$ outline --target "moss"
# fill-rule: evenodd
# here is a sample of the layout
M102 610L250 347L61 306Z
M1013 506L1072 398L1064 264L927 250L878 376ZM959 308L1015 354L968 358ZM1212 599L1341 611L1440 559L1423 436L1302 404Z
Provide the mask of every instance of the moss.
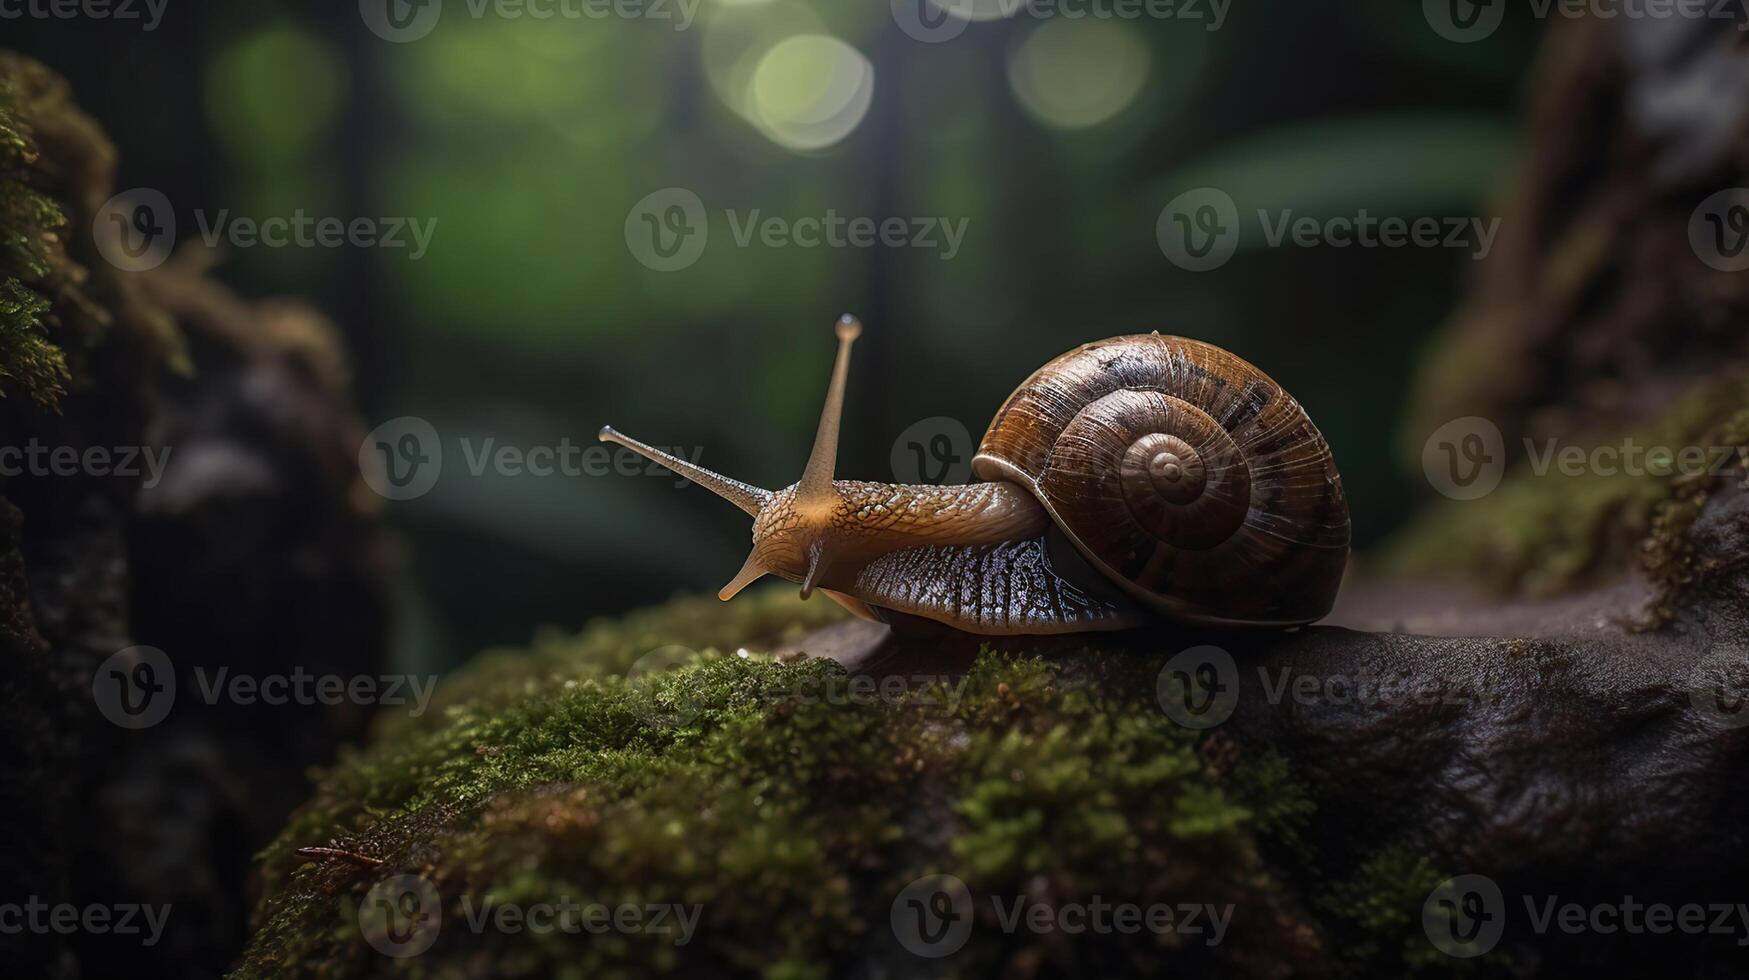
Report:
M1473 501L1445 500L1427 508L1376 558L1373 571L1388 577L1402 574L1451 578L1481 584L1503 594L1542 597L1608 581L1637 563L1655 583L1658 593L1641 626L1667 622L1692 576L1688 563L1687 531L1706 501L1731 473L1741 472L1743 456L1708 458L1725 464L1717 474L1656 473L1643 466L1635 472L1564 474L1552 466L1539 475L1526 464L1511 472L1491 494ZM1622 446L1629 437L1640 447L1700 447L1709 451L1749 452L1749 379L1736 377L1707 384L1678 401L1662 417L1636 431L1574 443L1588 450L1601 445Z
M152 274L123 276L102 260L89 232L98 210L113 193L116 152L97 123L78 108L66 81L40 63L0 49L0 397L20 396L43 408L58 409L72 384L96 385L84 362L114 328L143 346L144 363L189 371L185 340L176 321L147 297L142 281Z
M927 965L900 947L888 922L897 895L919 877L950 872L975 896L971 941L944 965L948 972L1036 971L1065 955L1082 967L1157 974L1179 972L1280 973L1318 954L1318 931L1280 890L1259 854L1258 836L1295 825L1305 801L1259 807L1244 798L1289 782L1279 755L1255 767L1239 748L1175 726L1154 702L1151 665L1132 655L1086 651L1069 661L984 649L966 673L884 687L823 660L783 664L757 652L806 624L841 615L776 588L729 604L690 599L586 628L579 636L543 635L528 652L493 651L440 685L442 708L381 726L374 742L320 777L316 794L262 856L264 889L255 935L236 976L442 975L487 963L493 976L636 975L675 970L829 977L860 961L912 973ZM1047 904L1188 903L1232 908L1231 933L1246 940L1210 947L1201 936L1147 933L1094 936L1004 930L998 908L1017 900ZM567 897L581 903L699 905L698 937L683 946L649 935L532 934L470 929L468 915L489 903L537 904ZM362 940L356 910L373 884L401 871L422 874L442 896L442 928L431 950L405 961L382 956ZM303 861L293 849L330 840L386 862L379 867ZM658 673L625 675L647 650L674 642L699 651L690 661Z
M1642 564L1656 591L1645 616L1637 625L1641 628L1656 628L1674 620L1680 599L1688 588L1718 569L1698 566L1689 534L1714 490L1713 481L1708 479L1673 480L1670 497L1659 502L1653 514L1652 530L1642 545ZM1749 446L1749 408L1742 408L1733 413L1713 430L1709 444L1734 447ZM1739 456L1732 468L1739 473L1744 470L1744 460Z
M64 393L69 374L64 353L49 337L50 297L46 283L67 260L60 243L68 220L56 202L35 190L27 180L41 157L8 76L0 72L0 395L24 395L45 406L54 407Z
M1324 904L1325 910L1341 920L1354 935L1354 940L1341 948L1350 966L1371 974L1408 976L1437 974L1448 975L1465 964L1450 958L1427 941L1421 921L1423 907L1432 890L1451 875L1439 871L1426 857L1398 845L1384 848L1356 868L1353 873L1333 886Z

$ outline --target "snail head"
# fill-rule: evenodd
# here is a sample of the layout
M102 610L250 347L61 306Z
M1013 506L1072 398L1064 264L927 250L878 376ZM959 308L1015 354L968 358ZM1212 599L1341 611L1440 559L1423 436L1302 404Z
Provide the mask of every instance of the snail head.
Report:
M666 453L605 426L598 433L599 440L618 444L654 461L738 506L753 518L753 548L738 574L719 591L719 598L726 601L767 573L801 584L801 594L806 599L834 562L834 530L843 502L833 480L851 347L861 332L861 322L847 313L834 324L839 346L818 428L802 477L795 485L774 492L737 481Z

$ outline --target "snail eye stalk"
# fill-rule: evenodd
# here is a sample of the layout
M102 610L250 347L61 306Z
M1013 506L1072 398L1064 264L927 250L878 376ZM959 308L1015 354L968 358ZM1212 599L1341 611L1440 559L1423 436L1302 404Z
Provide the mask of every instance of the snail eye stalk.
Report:
M721 475L626 436L609 426L603 426L598 433L598 440L619 445L665 467L737 506L751 516L756 516L772 496L771 492Z
M833 481L851 348L861 331L860 320L846 313L834 324L839 346L814 442L803 473L790 500L782 504L821 521L821 529L840 504ZM737 505L746 513L757 518L776 496L773 492L736 481L659 450L605 426L598 433L599 440L621 445L663 466ZM717 593L725 602L764 575L776 570L763 561L759 540L734 578ZM801 596L808 598L823 572L832 564L828 537L819 532L807 546L808 567L801 583Z
M855 317L845 313L834 325L839 344L834 367L812 449L802 476L797 487L797 501L804 506L827 502L836 504L836 496L832 487L843 410L846 382L852 345L861 333L861 322Z

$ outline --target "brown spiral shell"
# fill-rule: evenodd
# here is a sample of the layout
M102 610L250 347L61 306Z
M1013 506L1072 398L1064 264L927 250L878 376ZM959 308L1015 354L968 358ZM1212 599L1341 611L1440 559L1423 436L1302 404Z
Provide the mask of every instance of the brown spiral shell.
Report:
M1082 346L1045 364L1015 390L991 421L973 465L979 480L1011 480L1029 488L1089 562L1132 595L1176 618L1199 623L1277 625L1311 622L1329 611L1340 583L1350 542L1349 512L1329 446L1296 401L1269 377L1241 358L1204 342L1157 334L1118 337Z

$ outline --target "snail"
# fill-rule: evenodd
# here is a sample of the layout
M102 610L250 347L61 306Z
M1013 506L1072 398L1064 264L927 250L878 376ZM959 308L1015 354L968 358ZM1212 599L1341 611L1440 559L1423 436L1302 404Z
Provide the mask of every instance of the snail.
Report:
M1321 618L1332 606L1349 551L1349 512L1329 446L1296 401L1255 366L1211 344L1157 333L1117 337L1084 345L1049 361L1018 387L995 415L972 462L976 482L958 486L887 484L833 479L851 348L862 326L848 314L835 324L839 345L813 447L798 483L774 492L728 478L603 427L598 436L654 460L738 506L753 518L753 552L719 596L725 601L767 573L800 584L804 599L817 588L861 617L895 624L919 617L975 634L1046 634L1134 628L1160 618L1204 626L1296 626Z

